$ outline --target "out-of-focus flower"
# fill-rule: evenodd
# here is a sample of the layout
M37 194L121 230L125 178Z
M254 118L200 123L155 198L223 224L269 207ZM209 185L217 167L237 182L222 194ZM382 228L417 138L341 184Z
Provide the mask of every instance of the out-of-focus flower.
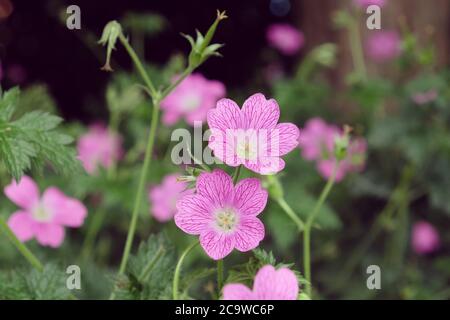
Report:
M437 90L433 89L430 90L422 92L419 92L413 93L411 97L414 102L419 105L423 105L432 102L437 99L438 95L438 94Z
M235 283L225 285L223 289L223 299L226 300L297 300L299 289L297 278L293 272L287 268L281 268L277 271L272 265L266 265L259 270L256 274L252 290L242 284L233 284Z
M267 202L268 194L266 190L262 189L260 181L255 178L243 179L234 187L231 177L224 171L217 169L211 173L205 172L198 176L196 186L196 194L183 196L177 203L177 211L174 218L176 225L186 233L199 236L201 246L212 259L217 260L224 258L235 248L241 252L245 252L256 248L265 236L264 224L256 217L264 210Z
M114 164L118 160L119 160L122 154L122 138L116 133L110 132L107 128L100 124L95 124L90 126L88 132L81 136L78 141L77 146L78 155L86 171L92 174L96 172L98 166L103 166L104 168L108 168Z
M216 108L209 111L207 119L211 132L209 146L213 151L215 156L228 165L235 167L242 164L248 169L261 174L271 174L281 171L286 163L280 158L298 146L299 129L293 123L278 123L280 112L277 102L273 99L267 100L263 94L257 93L248 98L244 103L242 109L233 101L229 99L223 99L218 102Z
M429 223L425 221L420 221L415 223L413 227L412 232L411 242L413 250L418 254L426 254L430 253L434 251L438 248L440 244L440 240L439 235L435 228Z
M171 174L166 176L165 176L161 184L156 186L152 187L149 192L149 200L151 203L151 211L156 220L160 222L166 222L172 219L176 211L176 203L179 199L185 195L191 194L193 193L192 189L187 189L188 183L177 180L180 176L177 174Z
M8 221L8 225L20 241L25 242L35 237L42 246L59 247L62 243L65 236L65 232L64 227L69 227L76 228L82 225L87 214L87 209L81 202L76 199L68 197L57 188L53 187L47 188L41 198L36 184L29 176L23 176L18 184L13 180L4 190L5 195L21 209L12 214Z
M376 5L380 7L382 7L385 5L386 1L384 0L353 0L354 5L359 7L366 8L371 5Z
M203 121L206 119L206 115L209 109L213 108L217 101L225 96L226 92L224 84L218 81L206 79L203 75L197 73L189 76L178 85L171 94L166 97L161 103L161 108L163 111L163 115L162 120L165 125L174 125L180 118L184 118L188 124L193 125L195 121Z
M310 161L316 161L317 169L320 174L325 178L329 178L332 174L336 161L335 151L337 139L341 138L345 135L337 126L328 124L320 118L312 118L307 122L300 138L299 145L302 150L302 157ZM340 160L336 169L335 180L337 182L341 181L347 173L354 172L358 172L364 169L367 147L366 139L360 138L354 138L349 141L348 146L346 150L344 159Z
M279 24L273 24L268 27L266 35L268 41L271 46L277 49L282 53L286 55L293 55L297 53L303 46L305 41L303 33L294 27L288 24L281 23Z
M394 31L377 31L371 33L368 38L366 44L366 53L373 61L378 62L384 62L389 61L397 57L401 54L401 41L400 37L398 33Z

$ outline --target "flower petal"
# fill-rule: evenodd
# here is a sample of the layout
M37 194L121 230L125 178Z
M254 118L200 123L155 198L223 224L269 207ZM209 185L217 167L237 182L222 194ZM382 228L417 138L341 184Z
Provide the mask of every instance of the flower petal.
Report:
M262 129L260 128L270 129L275 127L279 119L280 114L280 110L277 102L273 99L266 100L265 96L261 93L257 93L249 97L244 103L242 108L243 118L243 123L246 129L252 128L255 129Z
M215 169L212 173L205 172L200 174L197 179L196 187L197 193L203 196L219 207L223 207L231 202L233 197L234 192L233 183L231 177L224 171L219 169Z
M223 259L226 256L233 250L235 243L233 235L229 235L218 233L212 229L201 234L199 238L201 245L209 257L215 260Z
M213 207L209 199L206 198L201 195L195 194L197 195L187 195L180 199L177 203L177 212L174 217L175 224L186 233L196 235L200 234L204 230L205 230L212 220L213 219L212 214Z
M22 211L18 211L13 213L8 220L8 226L14 233L19 240L23 242L30 240L34 236L33 227L34 222L30 214L26 212Z
M57 224L66 226L71 227L80 227L83 223L87 215L87 209L81 202L76 199L68 197L62 192L58 189L54 187L49 187L44 193L42 198L42 202L44 207L52 212L53 216L52 222Z
M296 300L299 292L298 282L297 278L293 272L287 268L283 268L276 270L272 265L266 265L258 271L254 281L253 292L256 300Z
M31 209L39 200L39 191L37 186L35 182L31 178L27 176L23 176L18 184L13 180L9 185L5 187L4 192L7 197L13 202L20 207L27 209Z
M265 229L263 223L257 218L251 217L253 218L243 218L240 222L239 227L237 231L234 236L235 238L235 245L236 249L242 252L246 252L253 249L257 247L264 238L265 234Z
M214 128L222 130L224 133L228 129L235 129L242 128L242 118L241 111L239 107L233 100L229 99L220 99L217 103L215 108L208 111L207 116L207 120L209 128Z
M268 196L268 192L261 187L260 179L255 178L248 178L240 181L235 187L234 206L243 215L257 215L263 211L267 203Z
M59 225L48 223L39 223L34 226L34 230L37 240L41 245L48 246L55 248L61 246L65 236L65 232L63 227Z
M277 173L284 169L285 165L285 164L284 160L278 157L269 157L265 158L260 158L256 163L252 161L248 161L243 165L250 170L260 174L263 175L268 175Z
M269 154L272 155L276 154L280 156L288 153L298 146L299 142L299 137L300 133L298 127L291 123L281 123L276 125L275 129L271 132L271 147L275 146L277 152L275 153L270 152Z
M237 284L231 283L233 284L228 284L224 286L223 291L223 300L253 300L253 294L251 290L246 286L242 284Z

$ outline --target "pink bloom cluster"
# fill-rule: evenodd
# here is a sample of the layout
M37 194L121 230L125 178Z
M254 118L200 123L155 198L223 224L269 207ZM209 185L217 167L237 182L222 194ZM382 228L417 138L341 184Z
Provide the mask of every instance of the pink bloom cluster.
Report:
M364 8L366 8L371 5L376 5L380 7L382 7L384 6L386 1L384 0L353 0L354 5Z
M273 99L267 100L263 94L258 93L249 97L244 103L242 109L233 101L229 99L222 99L217 102L216 108L208 111L207 120L211 133L209 140L209 146L213 151L215 156L228 165L234 167L241 165L257 173L264 174L272 174L281 171L286 164L280 157L290 152L298 146L299 130L293 123L278 123L280 112L277 102Z
M282 23L277 24L273 24L268 27L266 35L268 41L271 46L277 49L282 53L286 55L293 55L297 53L303 46L305 41L303 33L294 27L288 24Z
M299 289L297 278L293 272L287 268L281 268L277 271L272 265L266 265L259 270L256 274L252 290L242 284L228 284L223 287L223 299L226 300L297 300Z
M204 121L208 110L214 107L214 106L217 101L225 96L226 92L224 84L218 81L206 79L202 74L194 73L185 79L175 88L173 92L164 99L161 103L161 108L163 112L162 122L167 125L174 125L180 118L184 118L187 123L193 126L195 121Z
M335 144L336 138L342 136L343 132L336 126L328 124L320 118L313 118L307 122L301 136L299 144L302 151L302 157L311 161L316 161L318 172L325 178L329 178L333 171L336 161L334 154ZM351 139L347 152L347 157L339 162L336 172L335 180L338 182L342 180L347 173L363 170L365 163L365 157L367 146L365 139L361 138Z
M78 155L86 171L91 174L95 173L99 166L103 166L104 168L108 168L114 164L122 155L122 139L116 134L111 132L104 126L100 124L97 124L90 126L88 132L81 136L78 141L77 146Z
M176 211L176 203L182 196L194 193L192 189L187 189L187 183L185 182L178 181L179 175L177 174L171 174L166 176L165 176L161 184L156 186L152 187L149 192L149 200L152 206L151 211L156 220L160 222L166 222L172 219Z
M212 259L217 260L224 258L235 248L241 252L245 252L254 249L264 237L265 233L264 224L256 217L262 212L266 205L269 194L262 188L259 180L255 178L243 179L234 187L231 177L224 171L217 169L210 173L204 172L198 176L196 184L196 193L192 195L184 195L177 203L177 211L174 218L176 225L186 233L199 236L201 246Z
M370 34L369 38L367 39L366 46L366 53L373 61L378 62L384 62L389 61L397 57L401 54L401 41L400 37L397 32L393 31L378 31Z
M81 202L73 198L67 196L55 187L48 187L40 198L38 187L35 182L28 176L23 176L18 184L14 181L9 185L5 187L4 192L9 199L21 208L21 209L12 214L8 221L9 226L19 240L25 242L35 237L42 246L59 247L62 243L65 236L65 232L64 227L69 227L76 228L82 225L87 214L87 210Z
M417 92L411 95L413 96L411 97L414 102L419 105L423 105L434 101L437 99L438 95L438 94L437 90L433 89L430 90L422 92Z
M413 250L418 254L427 254L437 250L440 244L440 240L439 235L435 228L429 223L425 221L420 221L415 223L413 227L412 232L411 242Z

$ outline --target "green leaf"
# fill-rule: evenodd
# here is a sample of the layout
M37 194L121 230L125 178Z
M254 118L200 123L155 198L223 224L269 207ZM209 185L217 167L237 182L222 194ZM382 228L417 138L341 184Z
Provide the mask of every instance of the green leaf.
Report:
M147 241L141 244L136 255L130 257L130 260L124 277L117 279L116 286L118 289L116 292L118 299L137 299L141 300L154 299L168 299L171 295L171 285L173 280L174 270L176 263L176 257L174 248L163 234L151 235Z
M3 94L3 96L0 101L0 119L4 121L9 121L11 118L16 108L16 104L19 96L20 91L18 87L14 87Z

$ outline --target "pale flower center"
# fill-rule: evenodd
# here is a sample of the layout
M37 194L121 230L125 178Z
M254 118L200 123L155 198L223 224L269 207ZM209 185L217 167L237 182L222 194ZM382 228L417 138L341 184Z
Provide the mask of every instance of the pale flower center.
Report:
M42 204L38 204L32 211L32 215L33 219L39 222L46 222L50 221L52 216L50 212L44 208Z
M237 145L236 148L236 153L239 158L247 160L253 161L257 160L257 155L258 157L257 150L257 144L255 143L251 143L246 139L243 141L238 139Z
M225 209L221 209L216 213L215 218L216 225L220 230L225 232L229 232L234 230L238 222L238 217L236 213L233 209L229 208L223 208Z
M191 111L197 109L199 106L201 101L199 96L197 95L190 95L186 97L185 98L183 102L183 109L186 111Z

